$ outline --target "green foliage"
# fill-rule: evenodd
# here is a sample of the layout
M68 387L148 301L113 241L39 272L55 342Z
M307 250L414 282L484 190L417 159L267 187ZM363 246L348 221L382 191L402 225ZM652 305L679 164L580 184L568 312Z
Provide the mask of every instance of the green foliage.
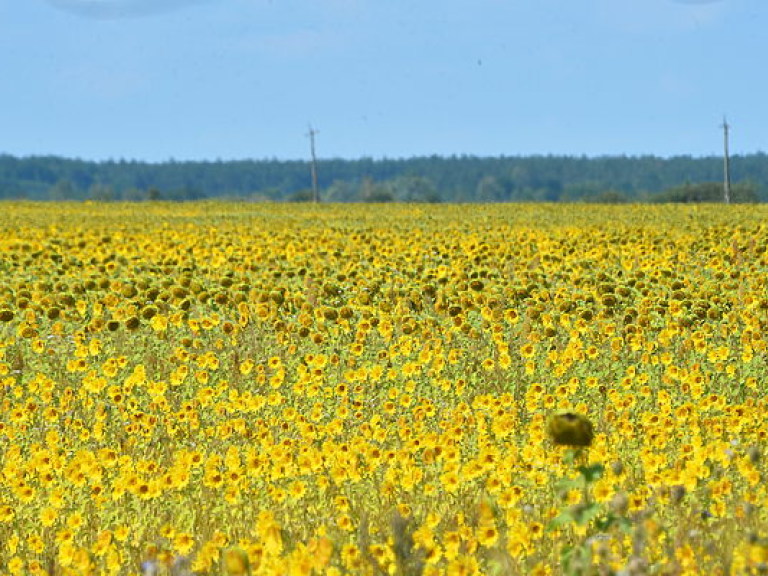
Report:
M405 159L331 159L318 161L318 180L321 202L536 202L581 201L598 203L719 201L722 196L722 161L719 157L694 158L683 156L666 159L651 156L635 157L592 157L539 156L521 157L428 156ZM120 160L98 162L50 157L19 158L0 154L0 198L43 200L52 199L108 201L142 201L159 197L166 201L193 200L210 197L276 201L297 201L311 184L308 161L255 160L204 162L178 162L148 163ZM732 202L754 202L768 199L768 155L760 154L732 157L731 169L736 179L732 194Z
M626 194L616 190L604 190L606 191L588 194L582 197L581 200L588 203L613 204L620 204L628 202L630 200Z
M673 203L715 203L724 202L724 186L722 182L708 182L692 183L688 182L682 185L670 188L652 197L652 201L656 202ZM731 186L730 201L734 203L754 203L759 202L759 198L756 185L751 182L739 182Z
M394 202L395 198L393 194L388 190L380 188L364 196L363 199L364 202L373 203L385 203Z
M292 193L288 198L288 201L293 202L314 202L314 192L310 189L303 189Z
M605 475L605 467L600 463L589 465L577 465L577 462L583 459L584 453L583 449L571 449L566 452L564 463L573 467L578 474L575 478L563 478L555 484L556 490L563 495L573 490L580 490L582 494L581 501L565 508L547 524L547 531L566 531L571 527L580 527L586 530L586 536L562 548L560 552L560 563L564 574L576 576L593 574L592 549L592 540L603 537L607 538L612 530L617 529L629 534L632 529L632 523L629 519L604 505L593 501L591 497L592 486Z

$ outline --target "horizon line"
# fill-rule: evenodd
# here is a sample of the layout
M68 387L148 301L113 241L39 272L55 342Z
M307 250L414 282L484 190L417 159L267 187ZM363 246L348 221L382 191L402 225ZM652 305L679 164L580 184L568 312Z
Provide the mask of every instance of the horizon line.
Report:
M604 159L648 159L671 160L684 158L696 160L723 159L722 154L681 154L661 155L650 153L603 153L599 154L553 153L504 154L492 155L484 155L467 153L435 154L416 154L409 156L370 156L346 157L340 156L318 157L317 162L343 161L352 162L366 160L377 162L418 160L423 159L438 159L445 160L468 159L493 160L546 158L595 160ZM88 158L50 153L17 154L0 151L0 158L12 158L18 160L51 159L99 164L118 163L151 164L155 165L168 164L208 164L252 162L256 163L277 162L285 163L302 162L310 162L311 158L250 157L230 158L179 159L172 156L165 159L159 160L119 157L98 158ZM754 152L729 154L731 159L741 157L766 155L765 151L759 150Z

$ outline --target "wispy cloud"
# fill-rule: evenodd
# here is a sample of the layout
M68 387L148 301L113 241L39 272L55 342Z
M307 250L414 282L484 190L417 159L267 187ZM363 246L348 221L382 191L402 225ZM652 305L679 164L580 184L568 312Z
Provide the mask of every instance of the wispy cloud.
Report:
M98 19L114 19L144 17L182 9L210 1L208 0L45 0L52 6L60 10L84 17Z

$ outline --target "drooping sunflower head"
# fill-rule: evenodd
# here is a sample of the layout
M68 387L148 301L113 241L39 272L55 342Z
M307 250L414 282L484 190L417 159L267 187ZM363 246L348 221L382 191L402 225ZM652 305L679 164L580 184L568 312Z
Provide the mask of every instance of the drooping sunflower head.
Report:
M593 428L591 422L583 415L570 412L555 414L550 417L548 423L548 433L553 442L557 445L580 447L586 447L591 445L594 435Z

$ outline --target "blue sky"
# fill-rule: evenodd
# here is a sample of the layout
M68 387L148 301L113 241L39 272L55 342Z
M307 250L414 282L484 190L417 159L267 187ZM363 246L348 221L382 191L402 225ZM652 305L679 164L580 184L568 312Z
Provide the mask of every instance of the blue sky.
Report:
M768 149L768 79L763 61L768 51L768 3L764 0L197 0L0 0L0 68L4 77L0 98L0 152L23 156L50 154L91 159L185 160L189 159L306 158L309 152L308 124L318 130L317 151L320 158L399 157L436 154L509 155L550 154L583 155L708 155L721 153L723 113L731 125L731 151L740 154Z

